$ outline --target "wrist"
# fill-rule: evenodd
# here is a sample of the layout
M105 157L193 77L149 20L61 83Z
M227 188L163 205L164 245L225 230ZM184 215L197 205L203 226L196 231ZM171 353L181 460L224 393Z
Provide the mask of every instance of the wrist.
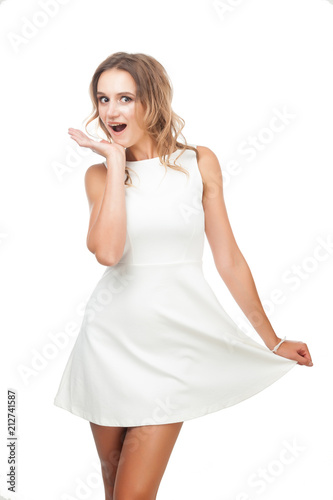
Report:
M106 157L106 159L107 167L108 171L115 171L120 170L125 171L126 166L126 162L118 159L116 159L113 157Z
M268 340L270 341L265 342L265 344L268 348L269 349L271 350L283 339L276 336L272 338Z
M279 348L282 343L286 340L286 336L284 337L282 337L284 338L280 340L280 341L272 350L273 353L277 353L276 352Z

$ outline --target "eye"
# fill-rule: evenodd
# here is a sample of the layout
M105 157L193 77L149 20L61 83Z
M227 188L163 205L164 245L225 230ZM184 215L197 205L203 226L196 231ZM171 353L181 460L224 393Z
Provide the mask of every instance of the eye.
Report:
M122 98L128 99L128 100L124 102L128 102L132 101L132 98L131 98L127 96L122 96L121 99L124 99ZM103 96L98 99L98 100L103 103L104 103L106 102L101 100L103 99L107 99L108 101L108 98L104 96Z

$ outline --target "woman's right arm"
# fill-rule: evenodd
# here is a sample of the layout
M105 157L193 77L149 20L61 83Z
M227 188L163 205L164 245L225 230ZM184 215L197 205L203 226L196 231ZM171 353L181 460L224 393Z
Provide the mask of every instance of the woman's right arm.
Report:
M108 169L99 164L93 165L87 169L85 176L85 184L86 192L89 204L90 216L88 232L86 241L88 249L95 255L98 262L103 265L108 266L113 266L118 262L123 254L126 240L126 217L125 194L124 176L125 172L125 163L121 161L116 162L114 158L106 157Z

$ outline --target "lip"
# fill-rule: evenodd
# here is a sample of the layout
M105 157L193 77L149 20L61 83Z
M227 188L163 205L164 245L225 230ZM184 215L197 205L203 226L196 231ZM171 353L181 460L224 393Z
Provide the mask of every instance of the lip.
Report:
M126 131L127 127L127 123L126 126L122 131L118 132L114 131L110 124L108 122L108 127L109 127L112 133L112 134L117 135L117 136L122 134ZM121 123L120 121L119 124ZM115 123L117 123L116 121Z

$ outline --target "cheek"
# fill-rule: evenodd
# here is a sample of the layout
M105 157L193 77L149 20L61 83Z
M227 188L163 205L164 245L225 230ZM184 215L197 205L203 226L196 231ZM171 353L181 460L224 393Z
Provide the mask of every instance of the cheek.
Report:
M126 115L128 118L132 123L136 123L135 110L135 108L133 107L126 109Z
M133 123L136 127L141 129L143 126L143 118L142 114L138 112L136 115L134 111L133 113L132 118Z

